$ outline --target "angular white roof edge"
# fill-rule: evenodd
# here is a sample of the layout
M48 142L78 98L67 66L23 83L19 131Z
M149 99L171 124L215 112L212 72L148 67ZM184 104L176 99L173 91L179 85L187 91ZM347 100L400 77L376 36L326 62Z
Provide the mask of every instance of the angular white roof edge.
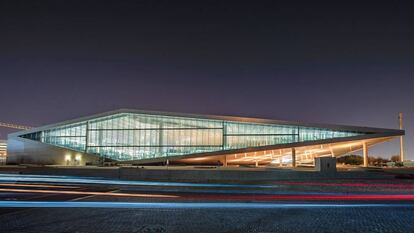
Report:
M398 136L406 134L404 130L380 128L367 127L343 125L299 122L276 120L250 117L230 116L226 116L203 114L181 113L157 111L151 111L131 109L126 109L122 109L114 110L73 119L52 124L50 124L26 130L15 132L8 135L9 137L18 136L44 130L69 124L72 124L97 118L124 113L132 113L146 115L156 115L176 117L180 117L198 119L241 122L248 123L268 124L285 125L295 126L310 127L334 130L343 131L352 131L366 133L379 134L391 136Z

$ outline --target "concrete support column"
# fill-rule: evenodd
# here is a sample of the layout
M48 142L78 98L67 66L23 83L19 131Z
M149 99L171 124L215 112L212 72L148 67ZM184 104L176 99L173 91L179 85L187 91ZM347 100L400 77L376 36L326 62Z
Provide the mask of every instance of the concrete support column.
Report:
M292 167L296 167L296 152L295 148L292 148Z
M255 168L256 167L258 167L259 163L258 165L257 152L254 152Z
M404 140L403 136L400 136L400 161L403 162L404 162ZM399 129L402 130L403 130L403 113L399 113Z
M331 157L335 157L334 151L333 150L331 146L329 147L330 149Z
M364 167L368 167L368 148L365 142L363 142L363 165Z

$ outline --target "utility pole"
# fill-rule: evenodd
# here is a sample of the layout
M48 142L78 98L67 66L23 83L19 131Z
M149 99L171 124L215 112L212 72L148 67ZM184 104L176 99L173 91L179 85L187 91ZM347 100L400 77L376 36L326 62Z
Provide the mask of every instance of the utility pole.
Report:
M400 137L400 161L403 162L404 162L404 139L402 134ZM399 129L402 130L403 130L403 113L399 113Z

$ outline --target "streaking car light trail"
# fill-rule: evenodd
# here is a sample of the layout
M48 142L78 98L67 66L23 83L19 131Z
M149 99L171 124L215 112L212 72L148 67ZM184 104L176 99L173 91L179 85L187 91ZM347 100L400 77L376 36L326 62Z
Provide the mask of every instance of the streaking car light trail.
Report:
M164 202L137 202L133 203L125 202L53 202L47 201L43 202L41 201L0 201L0 207L9 208L125 208L148 209L167 209L171 208L176 209L201 209L205 208L224 209L235 208L254 209L287 208L363 208L370 207L374 208L379 207L414 207L414 204L305 204L291 204L269 203L239 203L235 202L231 203L211 203L207 202L201 203L190 203Z
M4 186L11 187L9 186L18 187L28 187L45 188L57 188L70 189L74 189L79 188L81 187L71 186L54 185L36 184L23 184L5 183L0 183L0 186Z
M414 201L414 195L410 194L365 194L325 195L317 195L311 194L313 195L219 195L203 196L202 199L206 200L221 200L244 201ZM195 196L188 196L185 198L194 199L200 199L202 198Z
M0 174L0 181L7 182L39 182L62 183L67 183L90 184L118 185L128 185L151 186L160 186L183 187L223 187L246 188L271 188L280 187L277 185L254 185L232 184L212 184L194 183L172 182L159 182L137 181L115 180L106 179L86 178L75 177L55 176L44 176L38 175L34 176L28 175L10 175Z
M42 193L59 194L80 195L94 195L107 196L128 197L137 197L164 198L175 198L179 196L170 195L156 194L147 194L125 193L99 192L77 191L70 191L52 190L48 190L26 189L14 189L0 188L0 192L13 192L34 193Z
M90 195L105 196L128 197L136 197L143 198L141 197L156 198L176 198L198 200L215 200L248 201L302 201L364 201L410 201L414 200L414 194L362 194L342 195L344 194L336 195L313 195L315 194L307 195L181 195L183 196L160 194L148 194L126 193L98 192L79 191L55 190L22 189L0 188L0 192L34 193L62 194L73 195Z
M352 187L383 187L402 188L414 188L414 184L391 184L371 183L330 183L310 182L299 182L291 181L293 182L288 181L290 182L280 182L281 184L294 185L316 186L323 186Z

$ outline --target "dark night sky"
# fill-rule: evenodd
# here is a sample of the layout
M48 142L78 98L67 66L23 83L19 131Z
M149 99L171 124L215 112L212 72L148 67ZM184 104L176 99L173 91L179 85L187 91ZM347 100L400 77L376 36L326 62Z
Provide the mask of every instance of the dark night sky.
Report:
M314 1L279 3L275 1L91 1L34 1L2 0L0 6L0 121L37 126L124 107L151 110L249 116L278 119L396 128L398 111L405 112L407 151L408 159L414 159L414 107L414 7L393 1L383 4L376 2L366 5L349 1L342 3L319 4ZM386 156L399 153L396 142L379 146L373 153ZM5 138L8 131L3 129L0 137Z

